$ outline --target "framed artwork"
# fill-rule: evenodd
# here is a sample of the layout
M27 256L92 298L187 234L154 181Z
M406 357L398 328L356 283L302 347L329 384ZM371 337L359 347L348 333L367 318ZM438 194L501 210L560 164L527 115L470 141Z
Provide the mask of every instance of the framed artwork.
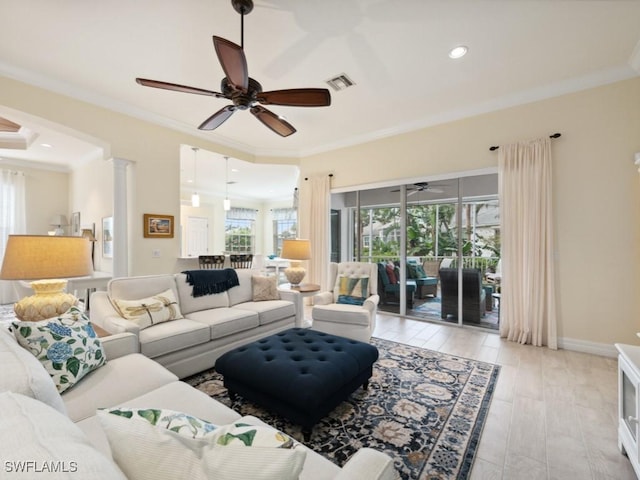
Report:
M80 217L80 212L73 212L71 216L71 235L74 236L80 236L81 234Z
M145 238L174 238L174 216L170 215L148 214L144 214L143 225L143 233Z
M113 258L113 217L104 217L102 220L102 251L103 257L108 258Z

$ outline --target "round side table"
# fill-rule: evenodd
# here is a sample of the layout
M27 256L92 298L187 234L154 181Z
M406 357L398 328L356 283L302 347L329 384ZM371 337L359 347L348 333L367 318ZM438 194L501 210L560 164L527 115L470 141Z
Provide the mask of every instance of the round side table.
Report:
M297 286L293 286L289 283L285 283L278 286L278 288L286 290L291 290L296 291L300 293L302 297L311 297L320 291L320 285L307 283L304 283Z

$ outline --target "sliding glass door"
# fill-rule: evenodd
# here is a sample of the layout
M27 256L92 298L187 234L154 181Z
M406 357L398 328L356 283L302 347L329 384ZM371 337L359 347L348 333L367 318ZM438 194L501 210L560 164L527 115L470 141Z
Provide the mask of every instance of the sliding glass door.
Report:
M426 182L419 182L393 187L376 188L338 194L336 200L348 214L348 247L341 257L341 261L352 260L367 261L378 264L378 288L381 299L378 310L420 319L478 326L497 330L499 319L500 276L499 252L500 248L499 211L497 195L497 174L492 174Z

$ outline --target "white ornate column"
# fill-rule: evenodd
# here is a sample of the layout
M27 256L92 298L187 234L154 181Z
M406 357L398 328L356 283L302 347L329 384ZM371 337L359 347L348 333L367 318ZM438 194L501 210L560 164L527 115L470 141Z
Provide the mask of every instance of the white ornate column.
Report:
M127 193L127 166L133 162L120 158L113 158L114 177L113 194L113 199L114 205L113 212L114 230L113 253L113 278L129 276L128 261L128 216Z

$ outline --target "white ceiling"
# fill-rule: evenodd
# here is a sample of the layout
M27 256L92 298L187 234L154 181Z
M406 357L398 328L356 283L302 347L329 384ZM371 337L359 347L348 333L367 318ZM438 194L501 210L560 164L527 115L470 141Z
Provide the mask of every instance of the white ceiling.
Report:
M211 38L213 34L240 43L240 18L228 0L88 0L0 0L0 74L198 135L254 154L299 157L459 118L636 76L640 73L640 0L493 0L322 0L255 0L255 10L245 18L245 48L250 76L261 82L264 90L304 87L326 87L325 80L344 72L356 82L356 87L332 94L332 106L325 108L268 107L294 125L299 132L285 139L269 131L248 112L237 112L214 132L199 132L196 125L227 104L227 100L142 87L133 80L142 77L219 91L219 82L224 75L216 57ZM65 163L92 155L91 148L83 153L65 154L65 142L57 139L58 162ZM469 46L469 54L458 61L447 58L448 49L461 44ZM35 151L24 154L24 159L56 161ZM0 157L16 158L16 151L0 150ZM48 132L41 131L34 145L47 141ZM0 116L13 117L0 105ZM22 123L37 131L37 123Z

